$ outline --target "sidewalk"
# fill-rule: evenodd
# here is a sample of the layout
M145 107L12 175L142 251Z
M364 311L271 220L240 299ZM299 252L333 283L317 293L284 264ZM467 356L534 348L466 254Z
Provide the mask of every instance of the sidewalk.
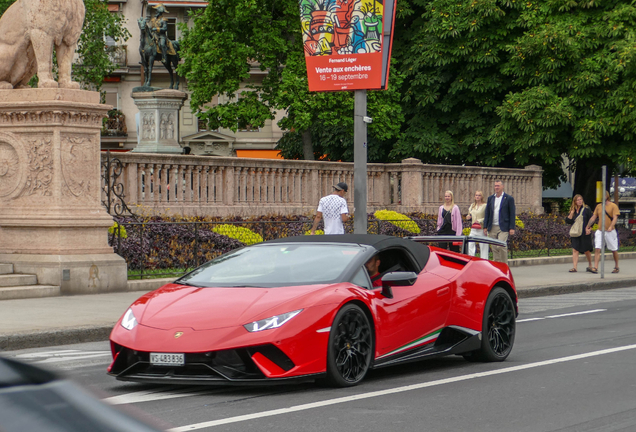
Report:
M107 340L113 326L131 303L145 292L154 288L149 281L129 282L129 291L118 293L70 296L0 301L0 351L95 341ZM620 254L620 274L611 274L614 264L610 254L606 256L605 278L601 279L600 274L593 274L585 271L587 264L584 258L579 264L577 273L567 272L572 266L571 257L539 258L511 260L510 264L520 298L554 295L558 294L636 286L636 252ZM153 285L162 285L170 280L155 281Z

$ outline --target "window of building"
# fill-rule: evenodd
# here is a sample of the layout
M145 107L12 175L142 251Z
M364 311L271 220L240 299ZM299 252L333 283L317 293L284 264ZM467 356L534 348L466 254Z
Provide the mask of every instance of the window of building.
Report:
M197 119L197 122L198 132L209 131L218 132L218 129L210 129L208 126L206 121L201 119Z
M177 40L177 18L172 18L168 17L167 20L167 35L168 39L173 40Z
M241 132L259 132L260 130L260 128L252 126L251 124L244 124L239 122L238 127L238 131Z
M104 94L104 102L105 104L113 106L113 109L119 109L119 102L118 93L116 89L112 90L111 89L107 89Z

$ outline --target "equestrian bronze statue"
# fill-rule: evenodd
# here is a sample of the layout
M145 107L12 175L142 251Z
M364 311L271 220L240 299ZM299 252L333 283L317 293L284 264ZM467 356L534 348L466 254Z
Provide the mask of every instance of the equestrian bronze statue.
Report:
M152 7L156 10L155 16L151 18L144 17L138 18L138 24L141 32L140 39L140 48L141 64L144 70L144 88L152 89L151 84L153 67L155 60L159 60L165 66L169 73L170 77L170 89L179 89L179 78L177 74L176 79L176 87L174 81L173 70L177 67L180 59L179 54L180 47L178 41L169 40L167 36L167 20L162 15L167 12L162 3Z

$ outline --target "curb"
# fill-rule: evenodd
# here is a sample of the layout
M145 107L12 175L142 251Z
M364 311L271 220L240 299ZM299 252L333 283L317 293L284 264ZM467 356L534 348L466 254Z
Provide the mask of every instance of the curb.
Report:
M516 267L537 265L560 264L572 263L572 255L561 255L563 256L547 257L523 258L515 258L507 260L510 268ZM636 259L636 252L619 252L619 260L630 259ZM612 253L606 253L605 258L606 260L613 260Z
M110 334L115 323L108 326L82 327L69 329L65 329L8 335L0 336L0 351L9 351L50 346L55 346L79 343L104 341L109 339Z
M596 282L576 283L563 285L543 286L535 286L525 287L517 290L519 298L527 298L566 294L593 291L599 291L620 288L632 287L636 285L636 279L620 279L622 280L602 281Z
M173 277L171 278L152 279L130 280L127 281L127 291L144 291L148 292L157 289L166 284L174 282L179 277Z

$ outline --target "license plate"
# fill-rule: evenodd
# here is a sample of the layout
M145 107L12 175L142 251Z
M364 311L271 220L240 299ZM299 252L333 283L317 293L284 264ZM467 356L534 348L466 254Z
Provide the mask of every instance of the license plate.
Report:
M177 354L173 353L150 353L150 363L153 365L181 366L185 364L184 353Z

